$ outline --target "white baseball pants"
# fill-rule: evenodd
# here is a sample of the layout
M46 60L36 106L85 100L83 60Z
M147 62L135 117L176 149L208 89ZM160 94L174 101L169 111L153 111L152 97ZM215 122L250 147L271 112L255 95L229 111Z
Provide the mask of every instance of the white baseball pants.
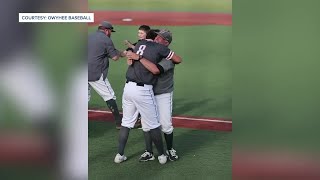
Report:
M107 101L111 99L116 99L115 93L114 92L107 78L104 81L103 78L103 74L102 74L99 80L92 82L88 82L89 85L102 97L104 101ZM88 87L88 101L90 101L91 94L90 92L91 90L89 86Z
M159 117L160 122L161 126L162 132L166 134L170 134L173 132L172 117L172 102L173 92L169 93L166 93L158 95L155 96L156 102L158 107Z
M133 128L137 119L138 113L139 111L143 120L141 122L143 131L147 132L160 126L158 111L153 91L153 86L151 85L138 86L135 82L129 82L125 84L124 91L122 99L123 117L121 125L128 128Z

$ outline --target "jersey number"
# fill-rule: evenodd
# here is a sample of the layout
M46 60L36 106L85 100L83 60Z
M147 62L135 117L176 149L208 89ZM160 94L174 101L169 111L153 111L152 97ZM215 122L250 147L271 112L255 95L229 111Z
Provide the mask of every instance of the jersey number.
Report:
M139 55L143 55L145 48L146 50L146 45L140 45L138 51L135 53Z

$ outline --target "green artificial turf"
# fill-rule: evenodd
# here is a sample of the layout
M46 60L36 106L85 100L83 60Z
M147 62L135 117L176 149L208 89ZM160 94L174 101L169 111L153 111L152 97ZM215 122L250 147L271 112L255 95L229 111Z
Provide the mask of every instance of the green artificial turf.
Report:
M115 129L114 123L108 122L89 121L89 180L121 179L140 179L138 180L149 179L232 179L231 166L231 158L232 148L231 133L225 132L220 132L196 130L180 128L175 129L174 134L174 146L179 156L179 160L162 165L157 160L146 162L138 162L140 156L144 151L144 142L142 130L138 129L131 130L124 154L128 157L127 161L117 165L113 161L117 151L118 142L117 141L119 131ZM155 146L154 149L155 156L157 157L157 152Z
M186 0L188 1L182 0L89 0L88 4L90 10L110 10L117 11L121 10L128 11L136 10L143 11L177 11L198 12L205 12L228 13L232 13L232 0Z

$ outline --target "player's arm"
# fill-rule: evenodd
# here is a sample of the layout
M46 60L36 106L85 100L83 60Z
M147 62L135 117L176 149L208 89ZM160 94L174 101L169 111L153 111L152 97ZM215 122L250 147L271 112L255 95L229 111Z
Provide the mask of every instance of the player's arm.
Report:
M108 54L109 58L110 58L115 61L119 60L121 57L125 57L126 55L126 51L120 51L115 48L113 42L110 40L109 39L106 43L106 51Z
M120 59L121 57L125 57L126 55L126 51L120 51L116 50L117 52L118 53L114 56L110 58L115 61L116 61Z
M136 42L135 44L134 44L127 40L124 41L125 45L129 48L127 49L131 48L129 49L134 49L135 47Z
M162 74L174 68L175 66L175 64L171 61L166 60L168 59L162 59L157 65L158 69L160 70L160 74Z
M155 64L143 57L140 59L140 61L143 65L145 67L153 74L155 75L160 74L160 71L156 64Z
M174 68L175 66L175 64L171 61L169 61L165 59L162 60L157 64L152 63L151 61L143 57L142 58L140 61L144 66L145 67L151 72L155 75L162 74Z
M127 51L131 51L134 52L134 49L136 45L138 42L134 43L129 46L130 45L126 45L129 47L125 50ZM126 39L126 41L127 41L127 40Z
M160 70L159 70L158 66L142 56L132 52L128 52L127 54L127 58L130 59L137 61L140 61L143 66L147 69L153 74L155 75L160 74Z
M175 54L174 54L170 60L174 63L176 64L180 64L182 61L182 59L179 55Z
M160 46L160 50L159 52L162 57L165 57L165 59L170 60L174 63L177 64L181 63L182 62L182 58L174 52L167 47L165 46Z
M182 62L182 58L174 52L170 50L169 54L166 56L167 61L168 60L171 60L174 64L178 64Z

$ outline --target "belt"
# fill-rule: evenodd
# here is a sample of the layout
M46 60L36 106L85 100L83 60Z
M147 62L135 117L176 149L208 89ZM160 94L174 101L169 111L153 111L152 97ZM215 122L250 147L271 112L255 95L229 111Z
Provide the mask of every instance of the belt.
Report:
M132 81L126 80L126 83L131 82L137 83L135 84L138 86L142 86L143 88L144 84L145 83L139 83Z

